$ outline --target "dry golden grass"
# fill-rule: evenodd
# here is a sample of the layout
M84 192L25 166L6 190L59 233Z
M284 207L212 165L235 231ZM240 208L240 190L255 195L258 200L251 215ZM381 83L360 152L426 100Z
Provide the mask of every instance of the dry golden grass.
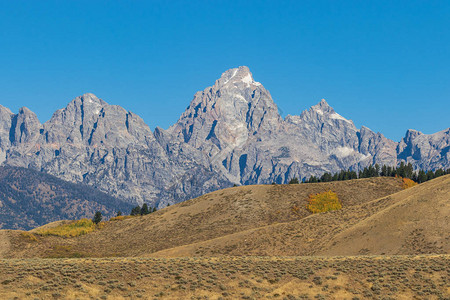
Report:
M125 215L121 215L121 216L112 217L112 218L108 220L110 221L121 221L132 218L133 218L137 216Z
M445 176L379 199L333 211L321 214L316 214L294 221L270 225L243 231L209 240L162 250L149 255L160 257L238 255L276 256L281 255L297 256L312 255L351 255L372 254L376 255L427 254L450 254L450 223L448 219L450 212L450 176Z
M161 259L147 258L61 259L0 260L0 299L289 299L445 299L449 297L450 284L449 277L449 255L432 256L328 257L242 257Z
M30 240L28 241L38 242L38 238L32 233L31 232L23 231L24 232L20 232L20 236L24 238L25 239Z

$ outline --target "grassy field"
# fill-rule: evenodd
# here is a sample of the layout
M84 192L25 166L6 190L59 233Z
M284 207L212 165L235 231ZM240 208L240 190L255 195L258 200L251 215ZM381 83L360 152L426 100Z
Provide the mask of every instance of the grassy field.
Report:
M54 259L0 260L0 299L7 299L163 299L343 299L448 299L450 295L450 256L446 255L422 256L298 257L232 257L210 258L160 258Z

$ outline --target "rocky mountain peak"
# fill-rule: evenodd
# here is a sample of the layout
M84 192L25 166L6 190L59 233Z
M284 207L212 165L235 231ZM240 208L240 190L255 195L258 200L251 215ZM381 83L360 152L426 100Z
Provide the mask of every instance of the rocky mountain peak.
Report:
M408 142L420 135L422 135L423 134L419 131L412 129L408 129L405 135L405 139L404 137L405 142Z
M348 120L339 114L327 103L325 99L322 99L319 103L315 105L310 107L310 109L303 111L300 116L295 116L288 115L285 120L289 123L298 125L303 124L316 125L314 126L323 128L322 124L326 123L335 126L342 127L342 126L350 128L353 130L356 130L356 128L351 120Z
M228 86L239 86L252 87L261 86L261 83L254 81L252 74L247 66L240 66L240 67L227 70L222 75L216 82L216 86L217 85L221 87Z
M122 107L115 105L111 105L91 93L86 93L72 100L66 107L55 112L50 120L45 125L48 140L61 143L62 141L67 140L78 144L82 143L95 146L95 145L112 144L124 146L130 143L139 141L143 143L154 139L150 129L139 116L127 111Z
M208 87L201 92L197 92L190 104L177 123L169 129L170 132L182 139L196 148L208 148L212 156L217 150L232 149L241 145L247 141L248 137L253 135L256 131L263 132L275 131L281 121L278 110L269 93L260 83L254 81L251 73L248 67L243 66L225 71L212 87Z
M74 108L76 108L82 110L84 114L88 115L89 114L93 114L97 115L105 106L109 106L110 105L95 95L91 93L86 93L71 101L67 107Z
M35 137L37 137L42 126L37 117L36 114L26 107L21 107L18 114L13 116L11 128L10 133L10 141L15 144L20 143L27 143L35 141Z
M321 101L317 104L311 107L310 110L310 111L323 116L324 115L330 115L335 114L335 112L333 108L327 103L325 99L321 99Z

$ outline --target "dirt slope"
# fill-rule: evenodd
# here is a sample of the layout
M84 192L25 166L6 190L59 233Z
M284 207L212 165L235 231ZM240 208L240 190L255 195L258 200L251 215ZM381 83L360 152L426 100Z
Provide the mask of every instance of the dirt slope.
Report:
M358 180L313 184L285 185L264 185L236 187L215 192L167 208L147 216L134 218L118 222L110 222L101 230L81 237L69 239L52 237L39 238L32 246L27 248L22 238L17 234L11 237L11 244L21 251L10 251L5 257L44 257L53 255L55 247L65 247L68 253L76 253L88 256L137 256L146 255L166 249L202 242L270 225L297 222L311 215L305 208L306 200L309 194L320 192L331 189L336 192L343 203L344 207L355 207L381 197L395 193L401 189L399 180L394 178L371 178ZM295 214L292 209L294 204L301 209ZM238 254L228 250L224 253ZM345 222L344 218L338 222Z
M339 211L317 214L295 221L279 224L274 224L229 235L210 240L177 247L150 254L159 257L187 256L246 255L268 256L281 255L295 256L302 255L348 255L369 254L373 255L386 254L426 254L449 253L450 241L450 213L449 209L450 199L450 176L445 176L398 193L359 205L347 207Z
M436 179L419 186L414 187L391 196L394 204L339 234L319 253L326 255L352 255L361 253L384 254L450 253L450 175Z

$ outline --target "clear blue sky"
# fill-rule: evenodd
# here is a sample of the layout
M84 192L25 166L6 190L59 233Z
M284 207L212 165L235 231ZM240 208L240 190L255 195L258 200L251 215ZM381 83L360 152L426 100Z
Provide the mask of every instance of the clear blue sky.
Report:
M353 120L358 127L364 125L398 142L409 127L429 134L450 127L450 1L186 1L42 1L0 0L0 103L15 112L23 105L37 113L41 122L47 121L55 110L64 107L72 99L86 92L92 92L109 103L120 105L140 115L153 128L157 126L166 128L175 122L190 102L195 92L211 85L225 70L242 65L248 65L255 78L269 90L283 114L297 114L324 99L343 116Z

